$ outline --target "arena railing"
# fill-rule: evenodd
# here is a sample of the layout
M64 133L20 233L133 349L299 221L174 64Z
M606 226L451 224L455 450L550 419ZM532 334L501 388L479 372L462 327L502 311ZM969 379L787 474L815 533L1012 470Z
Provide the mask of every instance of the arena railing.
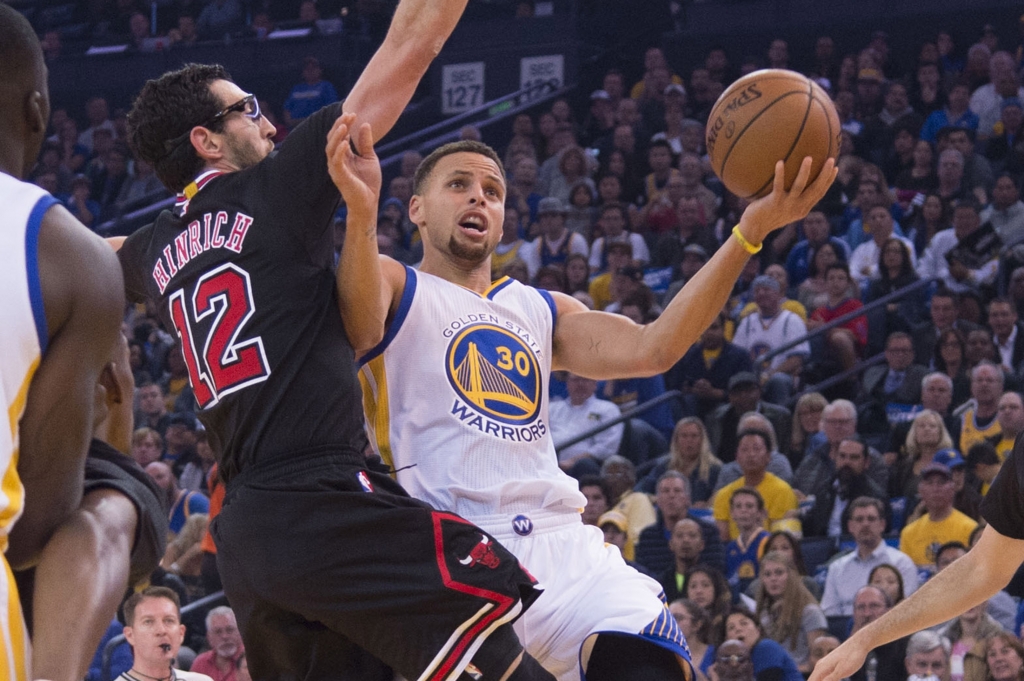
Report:
M867 315L871 311L898 300L910 294L926 288L937 280L932 278L917 281L869 303L855 310L841 316L817 328L801 337L775 348L759 357L755 362L762 366L775 357L811 339L824 334L830 330L858 317Z
M518 114L565 95L575 89L575 83L559 87L549 84L522 89L482 104L472 109L444 120L389 143L382 145L376 150L383 170L400 163L403 154L411 150L426 152L458 138L461 127L471 124L481 130Z
M195 601L181 608L180 614L182 619L196 612L210 609L214 605L227 602L223 591L219 591ZM110 670L112 656L115 649L126 641L125 635L121 634L109 640L104 647L102 654L101 681L111 681Z

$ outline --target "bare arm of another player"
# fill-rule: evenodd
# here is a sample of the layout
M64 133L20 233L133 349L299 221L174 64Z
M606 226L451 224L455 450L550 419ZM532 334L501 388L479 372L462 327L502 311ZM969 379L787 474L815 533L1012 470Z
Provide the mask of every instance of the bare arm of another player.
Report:
M391 129L410 100L430 64L440 51L465 9L468 0L400 0L385 39L364 70L343 104L343 111L347 113L358 112L360 121L371 123L375 141L380 139Z
M130 558L139 518L133 502L120 491L101 487L86 494L81 505L55 533L44 549L36 570L33 600L33 671L36 677L56 681L75 681L84 678L94 653L129 584ZM132 417L133 377L130 368L127 340L121 333L111 363L102 371L95 397L96 424L93 437L104 441L129 456Z
M25 489L25 510L12 532L8 558L12 566L25 567L33 563L58 525L77 508L81 499L84 462L93 427L94 390L101 371L108 362L116 342L124 306L123 284L117 259L104 242L81 226L65 209L55 206L45 213L39 237L38 261L49 339L48 346L30 386L20 429L20 452L18 471Z
M397 303L405 278L405 271L402 265L390 258L378 254L376 235L376 217L381 181L381 169L373 148L373 133L370 125L365 123L359 127L357 145L360 155L353 152L349 133L357 115L347 112L337 120L328 135L327 154L329 172L340 192L345 196L348 210L345 239L336 275L339 308L349 341L358 355L371 349L382 340L389 313Z
M749 255L736 238L730 236L710 260L684 287L655 322L641 326L622 316L588 310L582 303L566 295L554 294L558 313L554 342L553 370L564 369L595 379L606 379L649 376L667 371L699 337L723 307ZM790 191L784 190L784 167L781 161L777 164L773 190L769 195L754 202L744 211L738 226L745 239L752 244L760 244L771 231L805 216L824 194L833 181L837 172L832 161L828 161L813 182L809 182L811 162L806 158Z
M816 665L809 681L838 681L851 675L861 667L868 653L876 647L948 620L985 601L1006 585L1024 560L1024 540L1008 538L989 526L984 529L979 542L967 553L930 579L913 594L880 618L859 631Z

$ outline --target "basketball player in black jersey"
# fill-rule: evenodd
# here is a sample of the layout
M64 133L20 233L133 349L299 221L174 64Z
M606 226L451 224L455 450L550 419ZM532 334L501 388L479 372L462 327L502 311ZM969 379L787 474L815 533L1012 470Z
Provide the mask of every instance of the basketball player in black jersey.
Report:
M401 0L384 43L343 103L326 107L301 123L272 155L274 128L260 113L255 97L241 90L221 67L190 65L145 84L128 117L130 141L138 156L152 164L165 186L180 193L177 206L125 240L119 251L129 298L154 300L165 322L180 338L190 380L228 488L223 509L212 526L224 588L240 624L253 679L344 679L350 644L361 646L410 679L551 679L523 650L510 625L539 594L533 579L506 550L463 519L435 511L412 499L387 476L365 469L361 400L351 349L337 311L331 222L340 195L329 177L325 151L327 133L344 110L371 124L380 137L389 130L461 14L466 0Z

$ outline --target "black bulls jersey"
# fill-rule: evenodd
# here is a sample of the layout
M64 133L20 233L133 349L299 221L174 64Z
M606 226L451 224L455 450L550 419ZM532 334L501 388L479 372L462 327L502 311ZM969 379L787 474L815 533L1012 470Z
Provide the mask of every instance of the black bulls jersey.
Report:
M182 214L165 210L154 222L128 237L119 253L129 300L155 300L164 323L179 336L201 417L221 458L221 472L227 480L255 463L337 448L360 454L365 440L362 424L361 392L355 373L353 352L344 331L336 300L332 222L339 195L328 174L325 151L327 133L341 111L340 103L319 111L292 132L273 155L247 170L204 177Z

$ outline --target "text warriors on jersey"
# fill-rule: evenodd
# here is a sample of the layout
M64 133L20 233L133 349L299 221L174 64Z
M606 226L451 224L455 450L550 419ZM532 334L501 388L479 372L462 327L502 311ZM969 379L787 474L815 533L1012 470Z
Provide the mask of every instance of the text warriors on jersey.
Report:
M465 426L504 440L515 442L535 442L547 436L549 430L541 417L542 396L545 389L538 358L542 348L528 331L518 324L491 313L462 315L441 329L442 336L449 340L445 355L446 361L445 372L455 395L449 414Z

